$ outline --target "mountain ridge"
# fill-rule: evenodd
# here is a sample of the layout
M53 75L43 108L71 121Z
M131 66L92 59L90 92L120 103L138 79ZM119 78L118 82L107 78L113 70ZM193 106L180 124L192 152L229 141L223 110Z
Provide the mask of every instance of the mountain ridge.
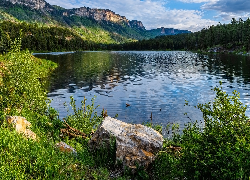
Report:
M108 9L102 9L85 7L66 9L59 6L58 5L56 9L55 6L51 5L44 0L2 0L2 2L9 2L13 4L14 5L16 4L25 6L29 7L34 10L39 10L45 13L50 13L65 16L69 16L67 17L74 15L81 17L85 17L90 18L97 21L105 21L124 24L129 26L130 27L134 27L146 30L141 21L133 20L129 20L124 16L122 16Z
M44 0L1 0L0 4L0 8L6 13L8 13L18 20L29 22L38 22L46 24L56 24L67 27L74 28L84 40L88 36L94 37L90 40L96 41L94 34L98 36L103 33L108 35L112 40L108 42L115 43L120 43L127 42L133 40L137 40L153 38L157 36L166 35L172 35L180 33L188 33L191 31L183 30L175 30L174 33L167 33L172 31L168 30L172 28L164 28L167 30L163 34L161 29L160 31L159 28L151 30L146 30L142 22L137 20L129 20L124 16L122 16L108 9L101 9L85 7L66 9L62 7L55 5L51 5ZM102 42L98 40L97 43L101 43Z

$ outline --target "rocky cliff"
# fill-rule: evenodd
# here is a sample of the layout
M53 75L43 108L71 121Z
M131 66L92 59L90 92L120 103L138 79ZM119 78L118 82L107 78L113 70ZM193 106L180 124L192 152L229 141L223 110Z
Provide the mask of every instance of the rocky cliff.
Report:
M136 28L145 30L145 28L142 23L141 21L133 20L131 21L129 21L129 25L132 27L135 27Z
M63 15L65 16L69 16L76 15L82 17L86 17L91 18L97 21L108 21L118 23L123 23L128 24L129 20L126 19L126 17L116 14L112 11L107 9L93 9L86 7L82 7L80 8L76 8L67 10L67 9L64 10Z
M145 31L145 28L142 23L141 21L133 20L132 21L128 20L125 16L121 16L112 11L108 9L99 9L93 8L93 9L86 7L82 7L80 8L68 9L64 9L62 13L63 16L68 16L76 15L80 17L85 17L96 20L97 21L103 21L121 24L126 25L133 28L144 29Z
M54 8L45 1L43 0L0 0L3 2L9 2L15 5L15 4L22 5L29 7L32 9L46 11L52 11L53 9Z
M157 29L160 29L161 33L161 35L172 35L186 33L191 33L191 31L185 30L181 30L172 28L168 28L167 28L162 27Z

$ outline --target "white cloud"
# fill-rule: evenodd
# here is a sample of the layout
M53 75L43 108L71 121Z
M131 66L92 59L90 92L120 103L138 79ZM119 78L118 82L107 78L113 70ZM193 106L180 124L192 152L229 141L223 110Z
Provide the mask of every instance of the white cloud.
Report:
M215 0L217 1L212 1L203 5L202 8L205 9L214 10L222 12L239 13L245 12L249 12L250 10L250 3L248 1L244 0Z
M82 6L93 8L109 9L122 16L126 16L127 19L132 20L138 20L142 22L146 29L153 29L161 27L171 28L184 29L193 31L197 31L203 28L217 23L211 20L204 19L202 18L203 14L199 11L190 10L174 9L170 9L166 7L167 2L164 0L143 0L145 1L137 0L125 0L121 1L113 0L105 0L107 1L99 0L80 0L82 1L74 0L47 0L47 2L53 5L55 4L63 7L68 9L73 8L84 7ZM204 2L205 0L193 0L188 0L195 2ZM212 1L206 0L205 2ZM187 0L181 0L184 1L189 1Z
M219 0L178 0L178 1L186 3L209 3L207 2L211 3L209 2L215 2Z
M240 18L244 20L245 20L250 17L250 13L240 13L238 14L230 12L229 13L223 12L221 12L221 13L213 17L216 19L221 19L223 23L227 23L231 21L233 17L234 18L237 20Z
M202 19L202 13L198 11L190 10L167 10L169 11L165 11L165 13L160 13L160 16L157 18L152 16L152 17L145 18L143 21L144 25L149 29L155 28L158 27L166 27L171 28L169 27L181 29L186 29L194 31L198 31L205 27L207 27L213 24L216 24L216 22L209 20Z
M250 12L249 14L250 8L250 4L248 1L244 0L216 0L218 1L206 3L200 7L204 10L213 10L218 12L218 14L213 18L217 19L223 23L229 23L232 19L233 18L237 19L241 18L244 20L250 17Z

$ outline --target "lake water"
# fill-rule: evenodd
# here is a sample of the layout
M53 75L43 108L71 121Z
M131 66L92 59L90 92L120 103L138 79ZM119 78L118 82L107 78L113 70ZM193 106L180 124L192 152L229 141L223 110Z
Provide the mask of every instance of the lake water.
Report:
M140 123L150 121L152 112L152 122L165 125L169 123L179 123L181 129L185 126L183 125L191 120L202 120L202 115L198 109L193 107L199 103L204 103L214 99L215 94L211 89L219 84L219 80L223 82L222 88L230 94L234 89L241 93L241 101L248 106L250 97L250 57L231 55L203 55L191 52L175 51L131 51L129 52L88 52L66 53L34 54L38 57L51 60L59 64L51 79L51 85L48 96L52 101L51 106L58 110L60 119L65 117L68 113L63 103L69 103L71 95L73 96L78 107L85 96L89 104L92 97L96 96L95 104L101 106L97 109L99 113L104 109L107 110L109 116L113 117L118 113L118 119L132 123ZM185 100L189 101L190 106L184 106ZM249 108L246 115L250 115ZM126 103L130 105L127 108ZM184 115L186 112L188 116Z

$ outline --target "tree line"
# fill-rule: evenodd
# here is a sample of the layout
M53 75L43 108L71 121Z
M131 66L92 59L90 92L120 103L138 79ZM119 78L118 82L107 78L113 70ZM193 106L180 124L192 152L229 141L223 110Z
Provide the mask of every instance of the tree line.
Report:
M237 20L233 18L230 24L221 24L213 25L207 28L204 28L200 31L192 33L184 34L172 35L164 36L160 36L153 39L146 40L142 40L135 42L126 43L121 45L117 45L113 44L109 46L109 49L130 50L208 50L217 47L221 49L230 50L235 51L233 50L250 51L250 18L244 21L241 19Z
M222 23L205 28L200 31L186 34L159 36L153 39L135 41L121 44L115 43L110 44L104 43L96 43L83 36L88 36L88 34L81 35L78 31L72 28L57 26L49 26L33 23L4 21L0 23L0 53L8 51L11 45L11 40L21 36L22 40L22 49L28 49L32 51L66 51L89 50L176 50L217 51L237 51L248 52L250 49L250 18L244 21L241 19L237 20L233 18L230 24L220 24Z

